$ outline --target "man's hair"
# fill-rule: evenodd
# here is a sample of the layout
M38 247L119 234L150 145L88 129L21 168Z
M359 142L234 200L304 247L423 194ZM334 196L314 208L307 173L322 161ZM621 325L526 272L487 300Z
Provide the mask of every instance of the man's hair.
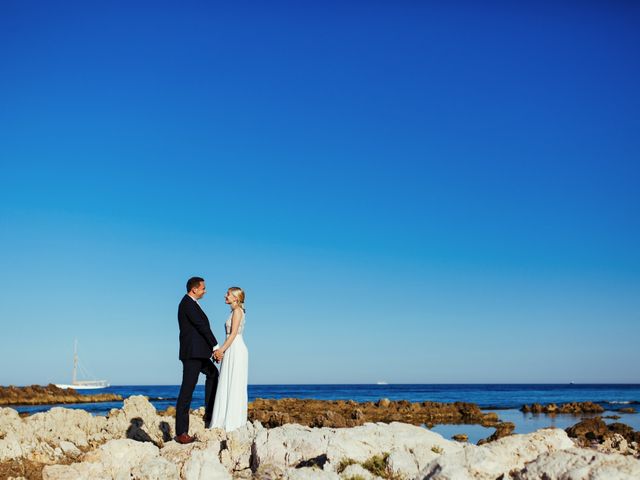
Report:
M188 294L192 289L193 288L199 286L200 282L204 282L204 279L200 277L191 277L187 282L186 286Z

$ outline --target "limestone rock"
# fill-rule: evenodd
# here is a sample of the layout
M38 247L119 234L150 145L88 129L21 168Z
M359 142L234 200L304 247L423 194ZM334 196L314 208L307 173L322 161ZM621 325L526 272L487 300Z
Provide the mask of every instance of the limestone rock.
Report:
M77 463L70 465L52 465L44 467L42 474L43 480L112 480L113 478L102 465L95 463Z
M568 450L544 453L515 475L515 480L594 480L598 479L607 480L637 480L640 476L640 461L633 458L615 454L606 455L587 449L568 449Z
M140 465L134 466L131 471L131 477L137 480L180 480L180 475L178 466L161 457L150 459Z
M397 476L403 476L413 478L419 473L419 465L415 456L410 451L403 448L397 448L391 451L387 459L387 465L390 472Z
M183 480L231 480L231 475L218 460L218 451L211 446L201 450L193 450L189 459L184 464L181 472Z
M97 449L86 454L83 459L83 463L94 463L99 464L110 474L112 478L129 478L131 470L138 465L141 465L159 456L159 448L150 443L143 443L128 439L120 439L110 441Z
M363 467L359 464L352 464L345 468L340 474L340 478L345 479L356 478L360 477L364 480L373 480L377 477Z
M534 460L543 453L575 448L573 443L562 429L545 429L526 435L513 435L482 446L466 445L460 450L450 453L445 453L431 462L422 470L417 478L435 480L460 480L464 479L487 480L494 480L501 477L509 479L509 472L522 469L526 463Z
M311 467L306 468L290 469L283 475L283 480L340 480L340 478L335 472L331 472Z

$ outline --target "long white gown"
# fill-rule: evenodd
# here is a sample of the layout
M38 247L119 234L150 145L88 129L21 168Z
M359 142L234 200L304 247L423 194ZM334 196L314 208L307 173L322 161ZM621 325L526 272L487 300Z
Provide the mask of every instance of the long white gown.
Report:
M225 353L221 363L219 379L215 399L211 424L211 428L224 428L225 431L229 432L243 426L247 421L247 413L248 395L247 391L248 375L248 350L243 339L243 334L245 323L245 315L243 311L236 337ZM225 329L228 337L231 331L231 314L225 323Z

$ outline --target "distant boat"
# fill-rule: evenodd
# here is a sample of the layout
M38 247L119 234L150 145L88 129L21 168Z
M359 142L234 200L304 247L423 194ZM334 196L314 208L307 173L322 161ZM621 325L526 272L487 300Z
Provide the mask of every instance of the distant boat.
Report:
M73 365L72 380L71 384L56 384L57 388L68 389L83 390L102 389L110 386L106 380L77 380L77 372L79 365L79 361L77 351L77 340L74 341L74 360ZM81 365L80 367L83 371L82 366Z
M375 385L387 385L389 384L385 381L379 381L375 383L377 384Z

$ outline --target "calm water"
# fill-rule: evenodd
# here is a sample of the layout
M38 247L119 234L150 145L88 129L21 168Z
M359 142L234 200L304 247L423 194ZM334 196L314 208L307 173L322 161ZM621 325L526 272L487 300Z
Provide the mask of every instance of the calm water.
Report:
M309 398L325 400L336 400L375 401L381 398L395 400L451 402L461 401L476 403L483 409L496 411L501 420L515 422L517 433L525 433L549 426L565 428L576 423L579 419L570 415L559 415L555 416L524 414L518 410L523 404L540 403L563 403L579 401L593 401L603 406L606 411L603 415L615 414L620 408L631 406L640 410L640 384L592 384L566 385L550 384L490 384L450 384L353 385L249 385L249 401L259 398ZM174 405L179 389L178 385L163 386L114 386L98 391L121 394L125 398L132 395L146 395L159 411ZM437 425L433 429L447 438L456 433L468 433L470 441L474 442L491 434L493 430L479 426ZM68 408L81 408L98 415L103 415L113 408L121 408L122 402L64 405ZM619 414L623 417L619 420L640 431L640 414ZM197 408L203 405L204 399L203 386L197 385L191 407ZM46 406L26 406L12 407L21 412L33 413L47 410L56 405Z

